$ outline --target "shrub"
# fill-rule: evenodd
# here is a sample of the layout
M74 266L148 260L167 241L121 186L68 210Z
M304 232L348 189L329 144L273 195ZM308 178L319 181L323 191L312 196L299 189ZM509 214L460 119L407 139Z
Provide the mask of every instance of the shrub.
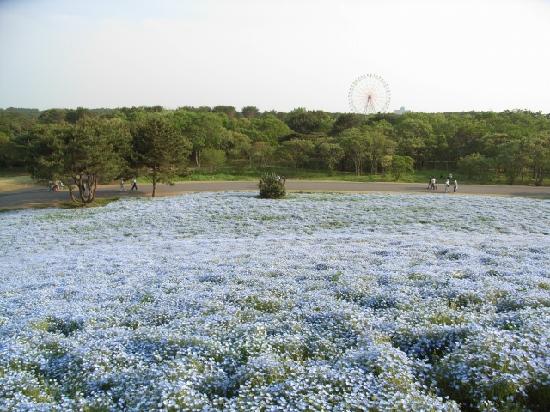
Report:
M463 157L459 159L458 164L458 169L470 179L485 180L489 178L493 164L492 160L478 153L474 153Z
M392 169L392 173L396 179L394 180L398 180L402 175L406 173L412 173L414 170L414 159L408 156L404 156L394 155L392 161L391 167Z
M214 149L204 149L201 155L202 159L202 165L206 167L213 172L224 165L226 161L226 156L224 150Z
M267 173L261 176L259 185L260 193L260 198L282 198L286 195L285 186L285 178L279 176L274 173Z

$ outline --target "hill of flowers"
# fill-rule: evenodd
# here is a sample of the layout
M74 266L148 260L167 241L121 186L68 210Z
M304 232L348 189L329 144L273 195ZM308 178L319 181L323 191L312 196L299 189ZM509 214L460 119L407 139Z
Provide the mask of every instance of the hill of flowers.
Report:
M0 214L0 410L26 411L207 410L245 411L318 410L335 411L390 410L416 411L423 410L544 410L550 403L550 201L458 195L294 194L283 200L261 200L253 193L188 194L174 198L121 200L101 208L78 210L27 210Z

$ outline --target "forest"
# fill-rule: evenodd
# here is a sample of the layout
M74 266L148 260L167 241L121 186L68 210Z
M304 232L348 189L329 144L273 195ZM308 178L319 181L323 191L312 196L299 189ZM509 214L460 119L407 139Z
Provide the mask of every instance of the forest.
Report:
M290 171L295 177L308 171L323 171L328 176L341 173L359 176L372 175L389 176L398 181L402 175L416 171L453 171L463 180L485 183L518 183L540 185L548 184L550 169L550 115L525 111L490 112L375 114L334 113L298 108L289 112L261 111L254 106L245 106L239 111L233 106L199 107L182 107L171 111L159 106L107 109L52 109L46 110L10 108L0 110L0 170L25 170L36 180L67 179L90 186L124 177L146 176L155 184L198 172L213 173L221 170L235 174L276 170Z

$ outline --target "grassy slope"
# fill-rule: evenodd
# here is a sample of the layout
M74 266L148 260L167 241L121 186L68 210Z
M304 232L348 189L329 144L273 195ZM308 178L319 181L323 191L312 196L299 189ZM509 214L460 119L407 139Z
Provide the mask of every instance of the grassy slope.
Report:
M409 174L404 174L397 181L392 174L383 174L358 176L349 172L335 172L331 174L325 171L317 171L298 169L298 170L283 168L273 168L272 170L290 179L319 180L330 180L364 182L386 182L427 183L431 176L435 176L441 184L449 172L445 170L419 170ZM206 181L257 180L262 171L255 170L237 170L228 168L210 172L204 170L194 171L188 176L180 177L177 181ZM501 177L495 180L483 181L468 179L456 173L453 173L459 184L471 183L480 184L508 184L505 178ZM528 179L523 182L517 179L516 184L533 184ZM544 184L550 186L550 179L545 179Z
M0 173L0 192L17 190L33 186L35 184L29 175L23 174L18 174L10 173L5 173Z

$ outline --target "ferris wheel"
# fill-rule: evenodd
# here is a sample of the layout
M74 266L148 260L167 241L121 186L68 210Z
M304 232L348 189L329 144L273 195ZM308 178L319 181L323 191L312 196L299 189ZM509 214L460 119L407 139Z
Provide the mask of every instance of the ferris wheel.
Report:
M388 83L380 76L376 74L367 74L359 77L351 84L348 96L350 108L352 112L368 114L383 112L387 111L391 97L391 92Z

